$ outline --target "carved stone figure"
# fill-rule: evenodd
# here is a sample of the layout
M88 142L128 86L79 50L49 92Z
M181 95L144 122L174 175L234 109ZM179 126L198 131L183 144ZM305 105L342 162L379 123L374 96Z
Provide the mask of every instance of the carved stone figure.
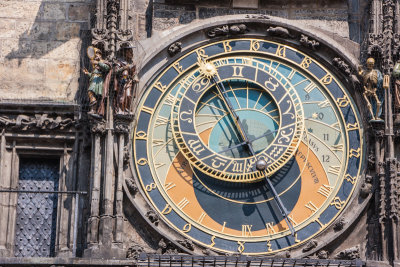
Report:
M336 259L351 260L357 259L360 258L360 250L358 246L353 247L348 249L346 249L336 254L335 257Z
M396 113L394 123L396 124L400 124L400 61L398 61L395 66L393 70L392 75L395 80L395 87L393 92L394 104L394 113Z
M232 26L225 25L218 27L214 28L207 32L207 36L211 38L217 37L220 36L225 36L229 34L235 35L238 34L242 34L248 31L247 26L244 24L238 24L236 25L230 25Z
M271 36L275 36L283 38L293 38L293 37L286 28L280 27L270 27L267 29L267 33Z
M303 249L303 252L306 252L311 250L315 248L315 246L316 248L318 244L316 240L311 240L309 241L308 241Z
M104 98L108 92L108 88L111 76L111 68L110 64L102 59L102 53L100 49L90 46L87 51L88 57L90 58L92 66L92 72L89 72L86 68L82 71L89 76L89 82L88 93L90 109L88 113L93 114L104 115Z
M142 246L138 245L139 244L134 243L127 249L127 253L126 257L129 259L133 259L137 260L139 258L140 254L145 252Z
M182 43L178 41L179 42L175 42L169 46L168 50L168 54L172 57L176 55L177 53L181 52L182 48Z
M372 186L373 188L372 181L372 176L368 175L366 175L365 180L366 181L362 184L360 194L361 197L364 198L368 197L368 196L372 191Z
M367 104L368 111L370 112L371 120L376 121L383 121L378 117L382 114L382 109L381 109L384 96L383 87L383 78L381 73L378 69L374 69L375 61L373 58L367 58L367 68L366 70L359 66L359 74L362 78L363 82L363 87L364 89L363 96Z
M116 60L115 75L114 88L116 95L114 105L116 114L131 114L131 105L133 98L133 92L134 86L138 81L135 75L136 71L136 65L132 63L133 55L132 47L121 47L120 53L120 57Z
M304 46L312 49L315 50L319 47L320 43L318 41L310 39L308 36L302 34L300 40L299 40L302 45Z

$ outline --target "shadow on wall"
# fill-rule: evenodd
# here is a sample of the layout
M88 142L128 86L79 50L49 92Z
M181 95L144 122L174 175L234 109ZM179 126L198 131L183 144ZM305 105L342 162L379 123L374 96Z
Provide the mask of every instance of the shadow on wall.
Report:
M18 2L17 8L15 2L5 2L0 13L5 13L2 16L15 23L15 36L3 40L3 57L8 60L7 64L17 72L24 72L28 74L25 80L31 82L33 88L42 86L53 88L58 87L70 91L67 95L76 91L75 100L79 91L76 87L77 74L82 77L84 76L78 73L79 69L89 65L86 55L86 48L89 44L91 39L90 26L95 18L90 16L94 13L95 1L89 0L71 2L47 1L36 2L26 1ZM79 89L87 82L85 78L79 78ZM4 47L7 46L7 51Z

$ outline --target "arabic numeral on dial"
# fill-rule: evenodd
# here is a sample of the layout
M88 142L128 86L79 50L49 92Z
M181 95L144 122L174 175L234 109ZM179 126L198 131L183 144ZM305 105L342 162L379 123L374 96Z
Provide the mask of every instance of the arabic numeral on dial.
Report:
M322 155L323 162L330 162L330 156L328 155Z

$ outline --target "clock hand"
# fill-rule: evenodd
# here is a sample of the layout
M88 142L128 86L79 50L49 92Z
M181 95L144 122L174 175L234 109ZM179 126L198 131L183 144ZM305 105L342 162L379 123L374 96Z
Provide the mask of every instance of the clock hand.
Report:
M215 76L216 75L212 75L211 77L213 81L216 85L216 87L236 125L244 143L250 152L251 156L256 156L252 144L249 140L245 131L243 131L243 127L240 120L238 115L235 112L230 102L229 98L226 97L226 90L223 84L216 81ZM295 230L291 222L288 218L288 212L272 183L269 179L267 174L265 170L266 164L265 160L258 160L256 165L263 165L264 167L263 169L257 168L264 173L265 179L273 195L278 207L288 226L293 236L295 235ZM210 66L211 69L215 66ZM206 64L211 64L210 62Z
M247 143L244 142L242 142L233 146L224 148L225 149L216 153L223 153L231 150L244 145ZM272 131L257 137L252 140L248 141L252 143L253 142L257 140L272 134L278 131L279 129Z

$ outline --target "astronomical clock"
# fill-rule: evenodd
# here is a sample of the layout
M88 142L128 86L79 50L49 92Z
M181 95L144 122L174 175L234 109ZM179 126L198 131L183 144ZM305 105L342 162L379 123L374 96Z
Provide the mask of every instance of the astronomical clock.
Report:
M132 135L133 153L133 167L140 192L145 202L171 231L171 239L178 237L192 241L197 247L223 254L269 255L304 247L309 241L319 237L347 210L358 209L349 204L354 197L363 165L364 142L362 124L358 109L352 97L340 78L316 57L287 43L269 38L238 36L228 37L209 41L178 54L155 73L143 91L136 113L137 119Z

